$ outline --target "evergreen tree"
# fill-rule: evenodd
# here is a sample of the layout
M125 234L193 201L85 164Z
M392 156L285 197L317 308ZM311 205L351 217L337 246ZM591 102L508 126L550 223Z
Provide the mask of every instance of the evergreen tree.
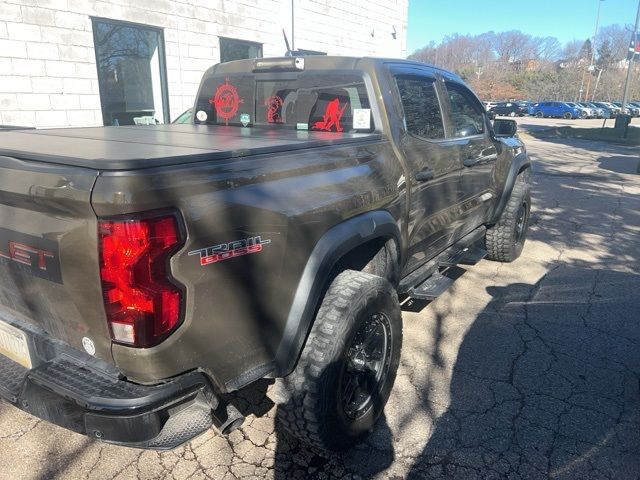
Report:
M609 40L605 39L600 46L597 51L597 64L599 68L605 69L610 66L613 60L613 52Z
M593 52L591 40L587 39L583 44L580 50L579 55L579 59L583 59L590 60Z

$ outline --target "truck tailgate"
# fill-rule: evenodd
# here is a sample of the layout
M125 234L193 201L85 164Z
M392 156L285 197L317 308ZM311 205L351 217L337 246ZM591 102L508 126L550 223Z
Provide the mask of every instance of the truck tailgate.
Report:
M50 335L82 350L82 337L89 337L95 345L97 357L111 362L110 338L103 308L98 266L96 217L90 205L91 189L99 172L88 169L24 161L0 155L0 317L16 318L41 327Z

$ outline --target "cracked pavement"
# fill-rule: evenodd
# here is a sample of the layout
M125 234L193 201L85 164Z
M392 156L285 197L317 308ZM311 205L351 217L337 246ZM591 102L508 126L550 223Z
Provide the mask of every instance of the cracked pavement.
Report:
M276 409L269 395L273 388L266 381L243 393L235 404L250 414L243 427L226 438L210 431L172 452L143 451L103 444L58 428L0 402L0 479L70 478L120 479L191 478L405 478L640 479L640 234L640 148L573 140L548 142L525 138L534 163L532 224L522 257L509 265L484 260L466 270L453 287L430 305L406 305L404 345L399 373L386 413L366 442L344 454L323 456L284 436L273 423Z

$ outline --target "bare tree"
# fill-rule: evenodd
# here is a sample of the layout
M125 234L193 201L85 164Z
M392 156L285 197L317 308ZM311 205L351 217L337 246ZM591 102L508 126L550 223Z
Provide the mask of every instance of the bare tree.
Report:
M472 85L481 98L489 100L503 100L526 99L535 101L550 100L577 100L589 74L596 76L603 70L595 99L610 100L620 99L623 77L619 62L625 58L629 34L622 25L611 25L600 29L593 45L590 40L573 40L563 45L554 37L534 37L517 30L496 33L492 31L477 35L466 35L454 34L446 37L439 43L431 42L412 54L409 58L441 66L457 73ZM631 87L632 99L640 98L640 81L637 74ZM595 48L598 70L593 72L586 70ZM592 85L596 79L591 78Z

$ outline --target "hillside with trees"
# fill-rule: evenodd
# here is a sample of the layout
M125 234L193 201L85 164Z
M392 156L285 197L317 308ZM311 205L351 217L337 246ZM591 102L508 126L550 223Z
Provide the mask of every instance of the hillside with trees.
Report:
M477 35L453 35L445 37L441 43L432 42L411 54L409 58L436 65L456 72L475 89L476 93L484 100L506 100L523 99L535 101L544 100L577 101L586 99L600 101L621 101L623 92L627 65L626 56L631 33L622 25L610 25L599 29L593 46L591 39L571 41L563 45L554 37L535 37L517 30L502 32L488 32ZM630 98L640 100L640 62L634 62ZM590 69L592 57L594 68Z

